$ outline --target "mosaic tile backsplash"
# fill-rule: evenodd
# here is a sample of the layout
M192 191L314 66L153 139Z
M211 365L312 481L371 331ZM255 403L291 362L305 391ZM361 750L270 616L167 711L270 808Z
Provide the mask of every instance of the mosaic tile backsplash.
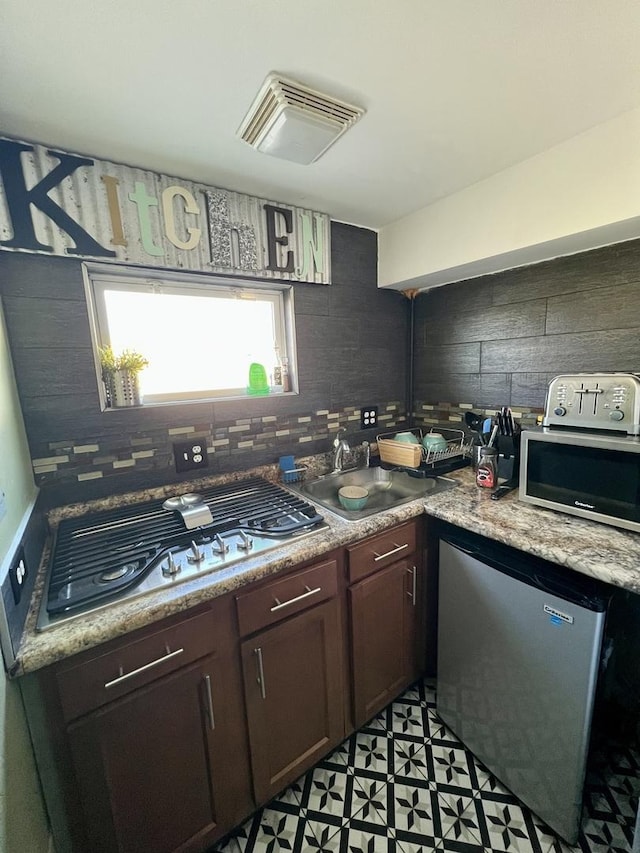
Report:
M120 472L174 470L172 443L198 438L206 448L209 466L217 470L229 469L229 463L243 469L259 454L275 463L280 455L291 453L298 456L329 449L333 438L340 427L346 428L348 437L355 437L359 444L363 439L374 440L376 432L385 432L404 424L406 417L403 403L398 401L379 405L378 429L360 432L360 408L347 407L339 411L318 410L308 414L284 417L268 416L239 419L227 424L185 424L169 428L161 428L133 436L97 436L92 443L76 443L71 435L68 440L49 442L50 456L31 459L37 484L42 485L54 479L81 482L117 477ZM205 469L190 473L201 476Z
M466 429L464 419L466 412L470 411L488 417L494 416L503 406L497 405L487 407L474 405L473 403L451 403L441 402L436 404L423 402L417 402L414 407L414 422L417 427L429 429L435 426ZM510 409L515 421L524 429L535 427L544 410L540 408L526 407L518 407Z
M378 428L366 431L360 431L360 408L347 407L339 411L318 410L308 414L284 417L268 416L238 419L227 424L184 424L179 426L149 430L147 434L127 437L109 435L95 438L93 443L76 443L71 435L68 440L49 442L50 456L31 459L36 481L41 486L52 479L82 482L116 477L122 471L146 472L173 469L173 442L200 439L207 452L209 467L215 470L229 470L229 465L243 468L259 454L273 463L286 452L299 456L329 449L333 438L340 427L345 428L352 443L375 439L376 435L407 426L406 413L402 402L396 401L379 405ZM464 413L470 410L490 416L495 414L496 407L484 409L469 403L444 403L432 404L417 402L414 412L415 428L429 429L435 426L464 429ZM524 428L535 425L541 409L512 409L515 420ZM199 476L203 469L191 473Z

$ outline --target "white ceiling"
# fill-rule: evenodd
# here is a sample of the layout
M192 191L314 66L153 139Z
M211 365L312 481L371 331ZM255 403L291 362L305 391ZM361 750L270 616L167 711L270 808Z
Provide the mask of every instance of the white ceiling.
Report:
M640 104L640 3L636 0L178 0L3 0L0 9L0 129L3 134L327 212L336 219L372 227L381 226L531 156ZM236 131L266 75L273 70L366 109L367 114L316 163L303 167L258 153L236 137Z

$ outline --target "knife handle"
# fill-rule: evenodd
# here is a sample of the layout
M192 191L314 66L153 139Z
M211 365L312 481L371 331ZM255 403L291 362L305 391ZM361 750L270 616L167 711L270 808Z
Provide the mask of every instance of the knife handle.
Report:
M501 485L495 491L491 493L491 500L498 500L510 491L513 490L514 486L506 485Z
M507 407L507 414L509 433L513 437L515 433L515 425L511 409Z

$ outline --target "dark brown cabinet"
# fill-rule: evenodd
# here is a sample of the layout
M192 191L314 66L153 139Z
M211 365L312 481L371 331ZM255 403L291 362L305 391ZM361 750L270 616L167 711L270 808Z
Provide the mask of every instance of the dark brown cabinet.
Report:
M350 609L353 680L353 713L355 726L359 727L391 701L409 684L420 676L424 667L425 638L422 629L424 618L424 590L423 562L420 547L421 538L415 523L410 522L349 549L350 578L361 578L348 589Z
M262 624L271 625L244 641L241 649L255 799L260 804L266 802L315 763L343 739L345 732L343 694L343 637L341 625L341 603L337 595L337 562L330 560L238 598L240 623L255 628ZM288 613L305 607L303 611L288 618Z
M56 846L59 853L202 853L332 750L354 728L366 722L425 670L427 574L423 558L422 519L415 519L344 549L336 549L322 559L256 583L183 614L76 655L21 680Z
M186 849L204 849L217 834L217 827L233 826L229 793L221 774L216 785L215 769L227 766L223 754L225 746L221 720L224 678L219 662L212 656L154 682L146 688L135 690L120 700L70 726L69 738L87 824L91 850L136 853L143 850L165 853Z
M97 853L203 853L211 844L243 819L254 807L251 795L248 747L244 722L240 665L233 639L232 608L221 601L205 613L168 625L133 642L110 644L108 651L62 665L55 673L67 767L62 774L70 784L68 803L76 802L70 825L77 830L67 849Z

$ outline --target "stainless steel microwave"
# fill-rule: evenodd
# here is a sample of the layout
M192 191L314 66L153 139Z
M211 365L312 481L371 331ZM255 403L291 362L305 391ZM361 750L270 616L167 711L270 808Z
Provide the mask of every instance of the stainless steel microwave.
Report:
M519 496L522 501L633 531L640 532L640 437L568 431L546 428L541 430L524 431L521 436Z

